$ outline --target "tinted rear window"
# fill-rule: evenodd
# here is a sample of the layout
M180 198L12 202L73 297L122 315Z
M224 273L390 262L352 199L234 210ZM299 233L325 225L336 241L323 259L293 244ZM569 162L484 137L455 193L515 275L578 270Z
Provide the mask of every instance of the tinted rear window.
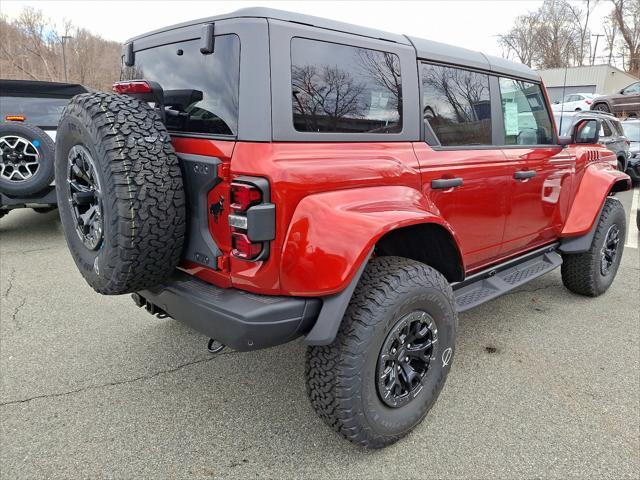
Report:
M399 57L392 53L344 45L298 38L294 38L291 43L293 124L296 130L306 132L363 133L399 133L402 129L402 93Z
M239 82L240 42L237 35L223 35L215 37L215 50L213 54L203 55L200 51L200 40L191 40L135 52L135 66L123 68L122 80L144 79L159 83L163 87L167 114L166 124L169 131L221 135L237 135Z
M49 127L53 128L57 127L60 117L69 100L68 98L22 97L10 97L4 96L0 98L0 117L3 121L7 115L20 115L25 117L25 122L41 127Z

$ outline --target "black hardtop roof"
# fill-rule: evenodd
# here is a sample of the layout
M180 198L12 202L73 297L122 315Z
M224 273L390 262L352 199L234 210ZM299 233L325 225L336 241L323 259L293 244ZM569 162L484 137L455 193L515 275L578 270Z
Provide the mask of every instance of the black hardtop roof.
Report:
M535 81L540 81L539 74L523 64L484 54L480 52L433 41L403 35L308 15L261 7L251 7L234 11L229 13L186 22L163 28L129 39L125 44L148 36L202 23L210 23L219 20L238 18L262 18L273 19L312 26L319 28L388 41L401 44L414 46L418 58L470 67Z
M0 95L28 96L32 95L38 97L45 96L69 98L79 94L86 93L89 91L86 87L76 84L43 81L23 80L14 80L0 79Z

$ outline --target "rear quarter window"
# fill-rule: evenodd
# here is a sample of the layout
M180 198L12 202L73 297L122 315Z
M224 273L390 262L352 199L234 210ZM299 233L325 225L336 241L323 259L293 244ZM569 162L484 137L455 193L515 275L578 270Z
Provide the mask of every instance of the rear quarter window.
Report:
M131 67L123 67L122 80L144 79L159 83L163 88L167 114L166 123L168 130L174 132L219 135L236 135L238 122L240 46L240 41L238 35L216 35L214 53L206 55L200 53L200 40L190 40L152 48L135 52L135 65Z
M294 129L303 132L363 133L399 133L402 129L402 83L399 57L393 53L301 38L292 38L291 45L292 109Z

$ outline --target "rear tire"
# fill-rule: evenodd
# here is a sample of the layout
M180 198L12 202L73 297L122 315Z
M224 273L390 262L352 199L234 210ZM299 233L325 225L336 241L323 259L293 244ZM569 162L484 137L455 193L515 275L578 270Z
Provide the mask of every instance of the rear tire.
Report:
M561 269L562 280L566 288L577 294L593 297L603 294L611 285L616 275L622 257L626 235L626 216L624 208L618 199L608 197L602 210L590 249L585 253L563 255L563 263Z
M104 294L125 294L152 287L166 279L174 270L180 259L185 233L185 196L180 168L168 134L157 113L147 104L128 96L102 93L76 95L68 105L60 121L57 134L55 172L58 207L68 246L77 266L87 282L98 292Z
M331 427L351 442L369 448L380 448L392 444L407 434L422 421L436 400L444 384L452 362L457 324L457 315L451 287L441 273L426 265L400 257L378 257L369 262L355 291L334 342L326 346L313 346L308 348L306 358L307 392L312 405L320 417ZM411 372L418 374L409 384L405 381L415 375ZM427 332L421 336L414 333L419 331ZM423 357L415 352L424 351ZM402 341L402 331L407 332Z

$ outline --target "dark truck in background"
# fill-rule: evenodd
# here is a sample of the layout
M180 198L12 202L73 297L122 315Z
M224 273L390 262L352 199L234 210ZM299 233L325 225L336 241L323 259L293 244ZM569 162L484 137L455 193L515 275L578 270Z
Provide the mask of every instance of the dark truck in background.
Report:
M21 80L0 80L0 217L15 208L30 207L41 213L51 211L56 205L54 181L54 145L58 123L64 109L73 96L88 92L88 88L75 84Z

